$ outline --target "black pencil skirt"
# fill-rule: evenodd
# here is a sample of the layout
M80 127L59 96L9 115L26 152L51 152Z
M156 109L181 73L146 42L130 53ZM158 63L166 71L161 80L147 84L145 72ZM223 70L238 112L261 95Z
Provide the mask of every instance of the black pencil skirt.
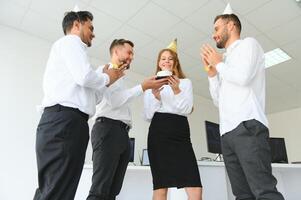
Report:
M153 180L153 186L154 190L161 188L166 188L175 187L179 188L188 187L202 187L196 159L195 156L190 139L190 131L187 117L179 115L166 113L160 113L156 112L149 127L148 142L148 151L150 164Z

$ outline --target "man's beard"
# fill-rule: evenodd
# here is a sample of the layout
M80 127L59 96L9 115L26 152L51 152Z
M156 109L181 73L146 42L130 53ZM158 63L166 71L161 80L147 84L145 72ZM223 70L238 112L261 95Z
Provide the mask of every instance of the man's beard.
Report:
M84 43L88 46L86 47L91 47L92 45L92 40L88 41L88 38L86 41L86 38L82 30L80 33L80 37L83 43Z
M225 28L222 34L222 36L219 42L216 43L217 48L221 49L225 48L225 46L229 38L229 35L227 30Z

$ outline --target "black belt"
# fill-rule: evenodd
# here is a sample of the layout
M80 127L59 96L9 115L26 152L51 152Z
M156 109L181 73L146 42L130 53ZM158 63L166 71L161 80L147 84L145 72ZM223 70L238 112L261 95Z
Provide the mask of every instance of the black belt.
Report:
M89 117L89 115L81 111L77 108L68 107L60 105L61 104L56 104L56 105L48 107L45 107L44 112L46 111L47 112L52 112L67 111L71 111L75 112L79 114L87 121L88 121Z
M95 120L98 122L105 122L115 124L126 130L128 132L130 130L130 126L127 124L119 120L115 120L110 118L104 117L99 117Z

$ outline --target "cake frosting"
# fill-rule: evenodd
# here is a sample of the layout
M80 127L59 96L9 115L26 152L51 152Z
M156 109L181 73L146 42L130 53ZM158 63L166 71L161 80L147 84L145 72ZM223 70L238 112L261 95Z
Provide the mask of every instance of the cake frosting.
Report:
M167 70L162 70L164 71L160 71L157 73L157 77L165 77L173 75L171 74L173 73Z

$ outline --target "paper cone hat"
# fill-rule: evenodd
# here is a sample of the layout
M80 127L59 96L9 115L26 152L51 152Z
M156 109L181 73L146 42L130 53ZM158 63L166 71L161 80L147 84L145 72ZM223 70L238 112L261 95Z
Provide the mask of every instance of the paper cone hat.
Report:
M173 40L166 48L171 50L176 53L177 53L177 38Z
M233 14L232 7L231 9L230 3L228 3L223 13L224 14Z
M76 4L73 9L74 12L79 12L80 10L77 4Z

